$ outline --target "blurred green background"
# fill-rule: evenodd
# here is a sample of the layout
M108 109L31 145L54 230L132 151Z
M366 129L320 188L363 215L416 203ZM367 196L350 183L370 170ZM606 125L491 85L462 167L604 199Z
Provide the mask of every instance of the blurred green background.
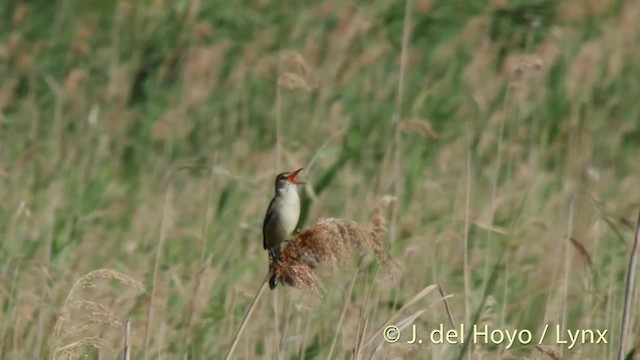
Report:
M457 320L472 319L503 329L528 329L536 336L546 324L564 323L571 329L609 329L609 345L580 344L571 350L549 340L544 350L562 352L563 359L612 358L617 351L626 269L640 196L638 165L640 144L640 3L634 0L490 1L434 0L390 1L193 1L4 0L0 8L0 358L62 358L119 358L123 342L123 321L132 320L132 358L221 358L268 267L260 231L276 173L305 166L301 229L325 216L352 219L365 224L378 199L387 193L398 197L384 242L400 269L393 280L371 259L338 272L326 271L324 297L284 287L263 297L238 345L236 358L351 358L363 317L367 319L366 337L424 287L436 282L454 297L449 300ZM375 355L381 358L457 359L460 347L384 344ZM548 357L530 344L516 346L473 344L467 353L475 359ZM146 293L106 279L93 287L70 293L75 281L91 270L109 268L143 282ZM439 302L415 321L426 332L447 320ZM102 304L114 318L105 319L84 307L66 306L81 299ZM638 312L634 311L629 346L639 347ZM438 300L435 295L414 306L414 312ZM469 228L465 243L465 216L468 212Z

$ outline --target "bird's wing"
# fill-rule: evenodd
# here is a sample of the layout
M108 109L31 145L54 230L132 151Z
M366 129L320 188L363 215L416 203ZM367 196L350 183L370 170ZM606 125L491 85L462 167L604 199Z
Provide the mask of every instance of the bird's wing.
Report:
M266 229L267 225L271 220L273 216L273 211L275 200L275 196L271 201L268 207L263 223L263 248L267 250L266 233Z

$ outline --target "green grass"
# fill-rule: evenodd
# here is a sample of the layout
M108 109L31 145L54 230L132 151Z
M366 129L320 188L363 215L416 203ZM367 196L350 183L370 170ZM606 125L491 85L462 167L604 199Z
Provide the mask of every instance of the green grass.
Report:
M367 318L366 336L428 284L437 283L454 296L449 300L456 320L463 320L466 295L470 305L470 318L490 319L496 328L527 329L538 336L545 325L561 322L564 262L571 259L566 308L567 328L609 329L608 345L583 344L563 352L563 359L613 358L618 346L627 262L639 204L640 96L639 39L634 21L640 14L635 1L594 0L589 2L514 1L499 7L500 1L414 1L404 87L401 174L394 174L393 138L405 4L400 2L322 2L248 1L35 1L14 0L0 6L0 320L0 358L50 358L52 350L88 336L101 336L109 345L97 350L85 345L76 354L119 358L124 329L95 323L82 334L69 334L54 345L53 331L74 281L93 270L109 267L144 283L145 294L108 281L77 296L105 305L123 322L132 319L132 358L143 359L145 331L166 190L172 191L160 260L147 358L222 358L268 266L262 246L261 224L277 173L316 162L301 174L315 191L301 190L304 208L300 226L305 228L321 217L340 217L365 223L377 200L401 181L396 238L387 248L402 270L393 281L372 263L362 264L340 330L336 328L344 302L343 292L356 266L334 273L322 270L327 292L322 297L286 287L264 295L237 346L235 358L326 358L334 335L339 330L333 357L350 359L361 318ZM410 345L399 343L381 346L379 358L465 359L456 345L443 350L430 344ZM467 151L472 158L469 242L469 294L464 293L463 258ZM543 357L531 344L510 348L469 344L473 355L496 359L508 353L524 358ZM591 267L574 245L564 254L569 198L575 199L572 235L594 260ZM448 320L440 302L415 321L425 333ZM286 73L294 73L313 88L281 88L281 109L276 108L278 78ZM200 263L200 240L203 223L207 221L201 289L193 296ZM439 299L434 295L400 317L405 318ZM281 168L275 168L277 137L282 144ZM181 170L168 182L169 171L187 164L201 169ZM206 199L213 163L216 167L210 203ZM640 317L632 311L632 343ZM495 303L490 311L481 306L490 296ZM77 313L76 328L90 315ZM278 110L282 123L280 135L275 132ZM189 308L193 302L193 329L189 329ZM428 123L437 137L419 130ZM561 348L549 339L544 345Z

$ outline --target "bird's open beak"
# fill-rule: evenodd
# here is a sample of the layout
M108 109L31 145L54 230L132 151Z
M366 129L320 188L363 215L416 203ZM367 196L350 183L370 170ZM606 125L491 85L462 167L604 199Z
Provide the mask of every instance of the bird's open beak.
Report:
M304 169L302 168L299 169L291 173L287 179L288 181L297 185L303 185L306 183L302 182L298 182L296 179L297 174L302 170Z

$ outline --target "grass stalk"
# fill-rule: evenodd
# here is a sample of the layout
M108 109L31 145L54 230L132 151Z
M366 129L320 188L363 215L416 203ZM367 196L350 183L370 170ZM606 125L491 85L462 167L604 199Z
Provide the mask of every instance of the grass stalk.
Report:
M354 360L362 360L362 353L364 337L365 336L368 319L365 317L361 317L358 323L356 342L353 353L355 355L353 356Z
M240 337L245 328L247 323L253 312L258 302L267 286L267 282L271 276L271 272L270 271L264 279L246 313L230 345L224 358L224 360L230 359L236 347Z
M162 217L159 236L156 250L152 285L147 316L147 320L144 341L144 352L143 359L147 360L149 346L151 325L153 322L153 307L156 294L156 287L161 259L162 249L167 237L167 227L168 207L172 198L171 184L174 176L180 170L194 169L196 167L190 166L182 166L172 169L167 177L165 195L162 213Z
M567 231L567 235L565 241L563 258L564 256L564 269L562 287L562 293L563 295L562 302L561 331L563 334L566 329L566 323L567 303L569 282L569 278L571 258L570 251L571 253L571 246L570 239L572 235L574 210L574 199L572 195L569 204L569 209ZM563 356L564 345L560 345L560 355Z
M354 285L356 281L359 270L357 267L350 282L344 294L342 310L338 321L336 327L332 340L329 352L327 356L327 360L333 359L333 354L336 342L341 332L342 328L342 324L348 307L350 303L351 295L352 294Z
M130 320L127 320L125 327L125 342L123 354L123 359L126 360L130 360L130 353L131 351L130 347L131 331Z
M283 304L282 308L283 312L282 327L282 331L279 335L279 350L280 354L284 354L286 349L286 341L288 334L289 327L291 315L291 311L292 307L291 304L291 300L288 292L283 292Z
M437 290L441 297L438 301L443 299L446 313L453 329L455 327L455 323L447 301L448 296L445 293L442 287L438 284L431 284L423 289L403 305L400 309L395 312L384 322L377 328L364 344L364 346L368 346L381 334L384 327L392 323L407 309L418 302L432 292L432 291Z
M172 196L172 191L168 185L165 194L164 204L163 206L162 217L160 229L160 234L158 240L155 258L152 286L147 317L144 345L144 354L143 358L147 360L149 346L151 325L153 322L153 308L156 291L156 287L158 276L162 250L163 245L166 239L167 233L167 224L168 204L170 203Z
M500 125L497 142L496 159L496 164L491 193L491 210L489 220L489 226L493 226L497 204L497 193L498 185L502 163L502 154L504 131L507 114L507 110L508 100L510 96L510 92L511 86L509 85L506 90L502 106L502 115L500 118ZM487 280L489 277L489 266L490 262L488 258L485 262L484 273L484 279L483 288L486 288L487 284ZM485 245L485 249L490 249L492 242L493 234L490 230L487 234Z
M404 95L404 87L408 48L411 26L412 4L412 0L406 1L403 29L401 54L398 87L393 122L395 126L394 137L394 161L393 165L394 183L394 195L400 202L400 195L403 184L402 181L403 177L401 173L402 169L401 162L402 145L401 126L403 114L402 113L402 103ZM390 237L389 239L390 243L394 243L396 239L397 227L397 221L399 206L397 205L392 208L392 210L389 233Z
M466 185L465 204L464 236L463 254L464 258L463 260L464 292L464 304L465 308L464 315L464 322L465 326L472 326L469 322L470 316L469 300L470 294L469 256L468 243L469 237L470 215L470 204L471 182L471 152L469 151L467 155L467 165L466 169L467 173ZM468 359L471 359L472 350L468 354Z
M273 321L274 330L274 336L277 340L277 346L275 346L275 359L281 359L280 348L279 343L281 338L280 333L280 322L279 299L279 293L274 291L272 294L272 300L273 298L272 304L274 323Z
M196 306L196 299L202 280L202 275L204 274L206 265L205 258L206 239L207 237L209 226L209 221L211 214L211 206L210 206L213 194L214 183L217 158L216 158L211 168L211 171L209 185L207 189L207 195L206 208L201 230L198 271L197 272L191 300L189 304L189 311L187 312L188 320L188 326L187 347L186 352L188 352L193 340L194 324L194 314Z
M620 338L620 342L617 359L622 360L624 359L628 335L632 300L635 283L635 274L637 262L638 248L640 241L640 211L639 211L636 225L635 234L628 266L627 272L624 305L622 315L622 320Z
M281 171L281 163L282 141L281 127L282 117L282 92L281 87L278 83L276 86L276 114L275 118L276 128L276 153L275 166L277 171Z

